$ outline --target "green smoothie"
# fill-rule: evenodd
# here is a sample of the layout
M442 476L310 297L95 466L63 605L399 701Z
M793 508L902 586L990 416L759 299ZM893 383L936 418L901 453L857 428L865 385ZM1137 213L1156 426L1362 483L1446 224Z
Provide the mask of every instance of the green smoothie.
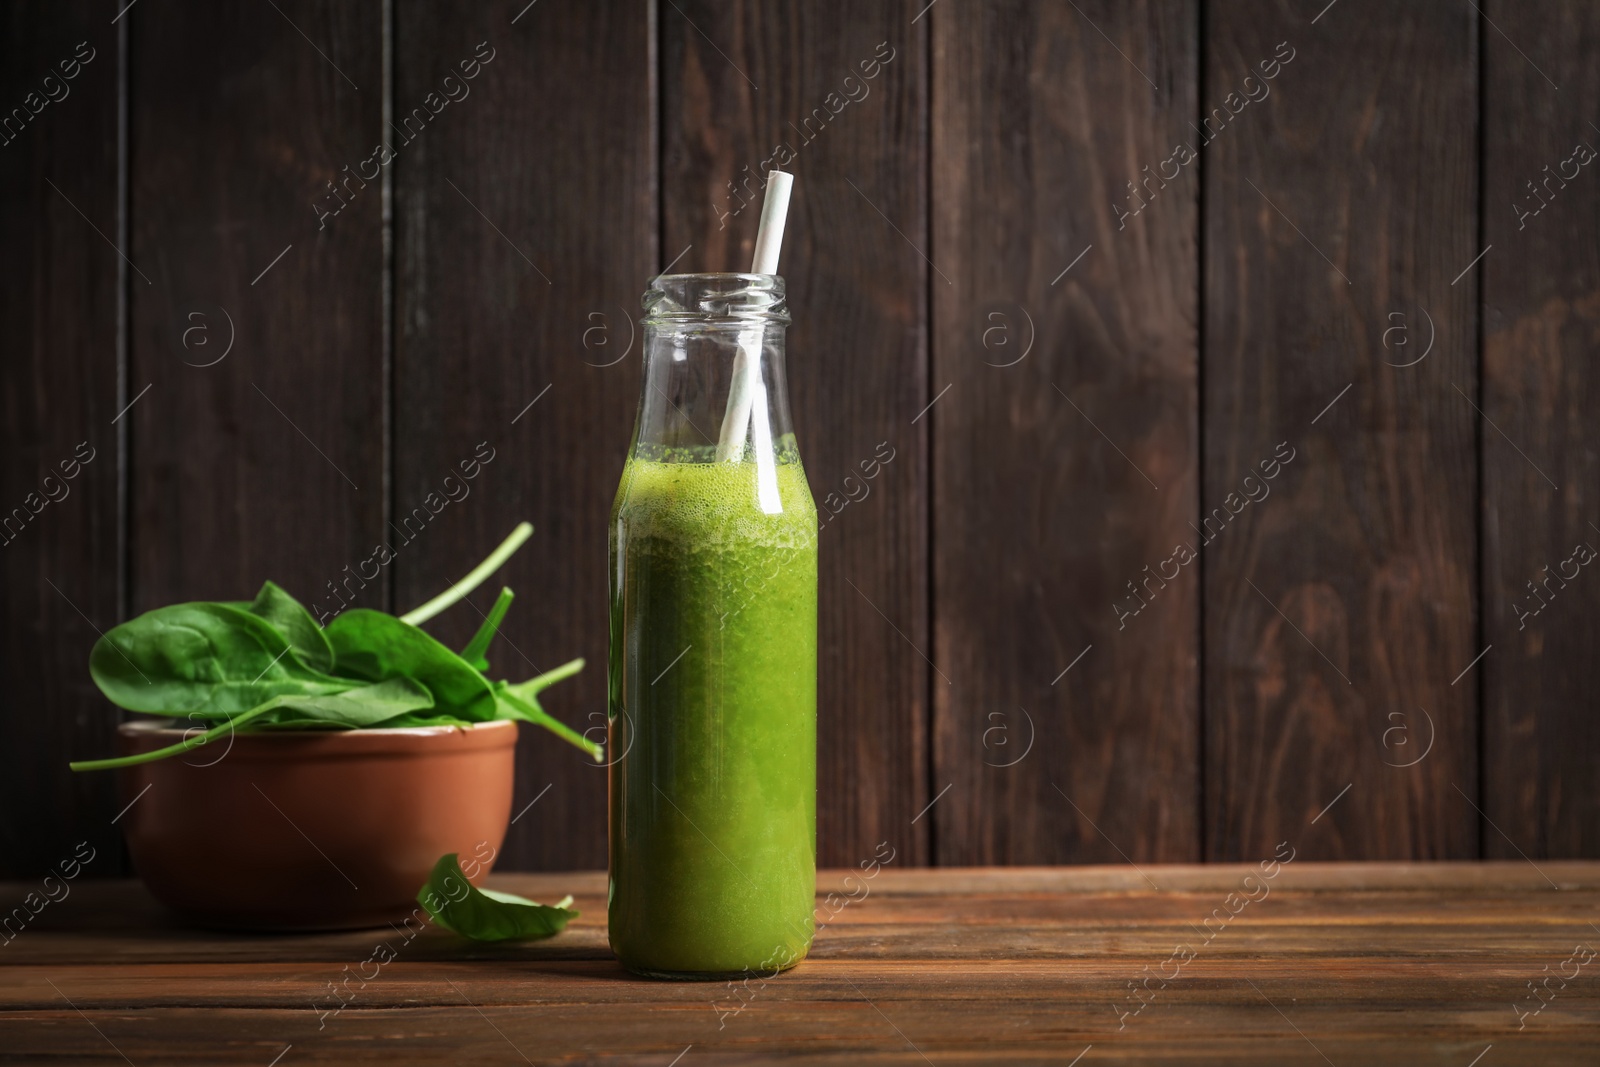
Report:
M780 970L800 961L812 941L815 882L815 822L817 514L791 439L784 440L775 469L781 512L766 514L758 502L756 463L629 459L613 510L610 534L610 942L622 963L632 971L667 977L714 977Z

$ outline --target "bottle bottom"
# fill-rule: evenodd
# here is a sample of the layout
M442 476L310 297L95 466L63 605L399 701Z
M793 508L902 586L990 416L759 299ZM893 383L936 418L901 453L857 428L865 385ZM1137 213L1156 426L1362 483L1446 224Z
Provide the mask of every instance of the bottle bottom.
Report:
M752 978L769 979L794 967L806 957L806 952L785 965L773 968L759 967L742 969L711 971L677 970L633 964L619 957L619 961L625 970L634 975L657 980L687 982L709 982L742 980Z

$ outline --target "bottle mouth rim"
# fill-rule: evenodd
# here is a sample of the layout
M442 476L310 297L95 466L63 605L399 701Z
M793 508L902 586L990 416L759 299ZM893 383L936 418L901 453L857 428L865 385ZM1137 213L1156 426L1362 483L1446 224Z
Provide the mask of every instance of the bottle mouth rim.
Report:
M652 284L666 280L697 279L740 279L782 282L784 276L774 273L766 274L747 272L676 272L659 274L652 280Z
M645 323L789 322L784 281L782 275L739 272L695 272L657 275L642 298Z

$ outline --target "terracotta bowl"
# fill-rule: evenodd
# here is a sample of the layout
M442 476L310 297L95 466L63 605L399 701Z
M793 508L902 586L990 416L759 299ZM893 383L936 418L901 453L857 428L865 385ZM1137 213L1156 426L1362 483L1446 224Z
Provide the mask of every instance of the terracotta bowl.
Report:
M206 744L186 754L120 770L123 802L131 805L120 819L137 871L156 898L199 924L237 929L304 930L371 927L401 920L417 907L415 896L441 854L457 852L475 884L486 875L507 831L513 794L515 722L491 722L468 727L245 733ZM126 755L175 744L185 732L164 721L136 721L119 727L121 752Z

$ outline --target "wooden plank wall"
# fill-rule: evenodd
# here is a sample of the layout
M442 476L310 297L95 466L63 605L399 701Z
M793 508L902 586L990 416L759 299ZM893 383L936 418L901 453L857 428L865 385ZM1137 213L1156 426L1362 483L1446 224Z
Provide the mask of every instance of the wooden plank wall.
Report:
M63 773L68 752L106 750L114 739L115 721L85 671L87 649L120 615L119 433L125 423L113 422L126 400L120 376L121 293L127 265L116 250L123 240L118 180L119 31L89 2L6 6L0 43L0 184L0 308L7 330L0 348L0 610L0 811L0 871L39 872L71 856L78 841L109 846L115 864L115 784Z
M1200 184L1192 169L1153 195L1144 213L1119 219L1110 204L1131 213L1126 185L1170 153L1170 137L1195 110L1198 5L1105 2L1072 6L1024 3L935 12L936 105L934 122L935 256L948 276L934 284L934 386L949 391L930 413L935 441L936 782L953 788L938 810L938 859L952 864L1117 861L1119 854L1192 861L1199 859L1199 589L1193 573L1154 596L1147 609L1121 618L1113 610L1188 531L1199 479L1196 388L1196 217Z
M1476 652L1476 315L1471 289L1450 281L1476 254L1476 16L1469 7L1443 2L1409 5L1403 20L1379 0L1346 0L1312 24L1287 5L1214 5L1207 30L1207 119L1205 359L1204 600L1207 781L1207 859L1253 857L1302 832L1348 786L1339 807L1309 847L1321 858L1461 858L1477 855L1477 816L1456 789L1476 803L1478 721L1476 687L1450 683ZM1409 727L1413 751L1433 738L1428 757L1410 768L1411 750L1391 752L1382 743L1390 726ZM1249 494L1251 473L1265 498L1230 516L1229 493ZM1229 118L1226 95L1271 92ZM1276 479L1262 481L1261 461L1283 464ZM1433 352L1412 367L1395 367L1419 356L1434 332Z
M130 609L135 613L182 599L245 599L269 576L313 604L327 599L344 566L363 559L382 532L385 470L384 381L382 196L351 181L345 209L321 219L316 206L337 203L328 187L358 163L382 117L382 22L377 8L316 2L280 12L272 6L210 5L196 11L162 0L130 14L130 256L140 271L130 282L129 423L128 475ZM381 590L352 588L365 606L382 606ZM301 34L314 34L324 56Z
M1600 332L1600 201L1578 145L1600 150L1600 73L1593 60L1600 43L1600 12L1591 5L1550 5L1501 0L1488 13L1521 47L1521 55L1492 31L1485 54L1484 207L1480 300L1483 319L1483 459L1484 613L1485 807L1484 855L1593 856L1600 852L1600 726L1594 711L1600 658L1599 577L1587 563L1600 548L1600 519L1594 504L1600 469L1594 414L1600 409L1600 374L1595 351Z
M605 524L638 398L637 298L655 271L738 268L750 252L754 179L781 148L798 181L783 269L794 301L790 375L798 433L815 495L833 512L822 546L820 859L850 865L888 839L908 864L1256 860L1288 838L1310 859L1600 856L1597 594L1576 545L1600 546L1595 431L1600 195L1575 144L1600 145L1599 18L1579 4L1351 0L783 3L612 0L586 5L343 3L8 7L0 109L26 108L0 146L0 225L8 332L0 368L0 521L87 440L96 457L0 551L0 793L0 875L32 875L85 837L109 846L98 873L117 873L111 779L70 776L65 760L109 747L116 720L82 670L95 635L130 613L182 597L245 597L268 575L319 605L411 606L455 578L523 518L538 531L505 575L520 595L495 655L511 675L581 655L592 665L550 703L581 730L603 712ZM507 866L556 869L604 863L604 774L530 731L521 762ZM80 43L95 51L59 102L25 104ZM863 497L844 480L884 446L894 450ZM439 633L458 640L478 622L469 609L440 619Z
M638 343L624 360L644 279L665 264L657 258L650 23L619 5L532 6L512 25L509 13L475 4L402 3L396 5L395 123L436 94L458 96L401 148L395 164L395 387L394 518L396 603L409 608L458 579L523 519L535 524L535 537L498 578L519 594L495 651L497 669L518 680L582 655L589 668L549 697L549 708L583 731L603 726L605 701L607 516L622 469L638 393ZM516 862L543 867L604 866L606 773L575 749L525 729L519 750L517 811L542 795L537 808L514 824L506 848ZM472 597L477 609L446 613L435 631L448 640L465 644L499 591L495 584ZM461 463L479 464L477 478L462 479ZM423 502L431 495L446 502L435 516Z

